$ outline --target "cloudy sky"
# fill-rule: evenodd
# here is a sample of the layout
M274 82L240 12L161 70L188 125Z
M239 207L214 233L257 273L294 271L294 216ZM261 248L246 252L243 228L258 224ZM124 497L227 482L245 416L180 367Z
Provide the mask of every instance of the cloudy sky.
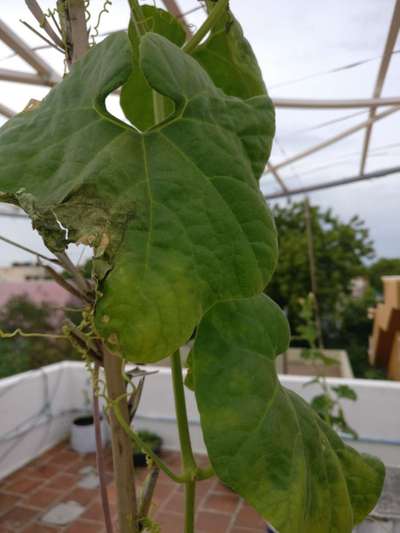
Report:
M295 0L231 0L232 9L240 20L258 58L271 96L277 98L369 98L372 93L394 6L394 0L309 0L302 2ZM311 201L331 208L345 220L357 213L365 220L374 239L378 255L400 257L399 221L400 187L400 173L389 177L310 194ZM277 132L271 162L276 164L367 119L367 111L350 109L339 111L277 109ZM294 188L313 183L333 180L356 175L359 170L363 133L359 132L326 149L282 169L281 173L288 186ZM396 113L374 125L367 168L367 172L400 165L400 114ZM32 47L41 46L42 42L18 21L22 19L36 25L22 0L4 3L1 18ZM41 87L0 82L0 102L17 111L22 110L31 98L42 99L48 90ZM38 235L31 230L29 222L22 219L0 217L0 234L41 251L45 250ZM126 28L129 14L126 0L113 0L110 13L104 16L99 29L100 33ZM392 56L390 68L383 90L383 96L400 97L400 52ZM0 43L0 67L31 72L31 68ZM0 242L0 266L16 260L30 260L29 255ZM37 52L61 74L63 70L63 57L53 50L44 49ZM279 190L273 178L267 174L262 180L263 191L267 194ZM96 20L104 0L91 0L92 21ZM201 23L203 15L201 10L191 14L188 18L195 28ZM188 11L199 5L196 0L180 0L181 9ZM40 0L43 9L54 7L55 0ZM359 61L363 64L350 68L341 68ZM110 109L117 113L116 102L110 102ZM81 252L73 249L72 254L76 259ZM344 120L332 124L325 124L340 118ZM394 50L400 50L399 38Z

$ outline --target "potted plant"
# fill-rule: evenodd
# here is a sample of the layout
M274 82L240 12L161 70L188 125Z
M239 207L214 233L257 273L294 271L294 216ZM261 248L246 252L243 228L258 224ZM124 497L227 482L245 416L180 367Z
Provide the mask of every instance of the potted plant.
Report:
M150 447L153 453L159 456L161 452L161 449L163 441L161 437L154 433L145 430L137 432L139 437L146 445ZM146 458L146 454L139 446L135 445L133 454L134 460L134 465L138 467L144 467L147 463Z

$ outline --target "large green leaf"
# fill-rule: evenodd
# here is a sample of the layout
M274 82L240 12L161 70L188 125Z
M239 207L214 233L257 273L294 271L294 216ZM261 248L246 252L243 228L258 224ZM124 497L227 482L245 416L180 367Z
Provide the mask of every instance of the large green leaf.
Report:
M121 350L126 358L135 361L155 361L170 354L188 339L204 312L216 302L232 298L247 297L261 292L271 276L276 260L276 236L272 219L259 190L258 181L265 164L274 130L274 112L266 95L244 100L226 95L216 87L200 65L168 40L153 33L146 34L140 45L140 64L149 86L174 101L176 111L163 123L143 134L109 115L104 106L105 97L129 77L131 70L131 54L127 34L119 33L106 39L73 67L71 74L45 98L41 105L10 120L0 131L0 189L3 199L21 205L30 215L51 249L62 249L69 241L90 243L96 250L98 271L110 271L99 283L100 296L96 308L96 326L115 351Z
M216 304L203 318L198 330L192 354L193 378L206 446L214 469L221 480L240 494L269 522L281 533L350 533L354 524L362 520L374 506L381 491L384 475L383 465L376 459L366 455L362 455L343 443L333 430L321 420L311 407L298 396L280 385L275 368L275 357L287 349L289 333L286 319L276 304L263 294L252 298Z
M128 79L121 89L121 106L127 118L137 127L143 131L153 126L155 122L153 104L153 91L140 67L139 54L140 37L135 28L135 24L131 21L129 25L128 34L131 42L132 56L132 71ZM183 27L169 12L151 5L143 5L141 8L147 26L151 32L159 34L163 36L178 46L182 46L185 40L185 31ZM174 105L172 100L164 97L164 112L167 116L174 111Z

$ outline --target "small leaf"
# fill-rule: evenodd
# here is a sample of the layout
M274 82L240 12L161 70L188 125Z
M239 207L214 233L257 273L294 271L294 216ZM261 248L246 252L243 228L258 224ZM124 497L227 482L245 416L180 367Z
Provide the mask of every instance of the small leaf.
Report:
M319 414L323 417L326 415L330 415L331 411L335 404L331 398L326 394L316 395L311 401L310 404L313 409Z
M238 493L281 533L350 533L354 525L362 520L374 507L381 491L384 475L383 465L376 459L358 452L343 443L333 430L321 420L311 407L298 396L280 385L275 368L275 357L287 348L289 335L286 319L276 304L261 294L255 297L216 304L204 317L198 329L193 350L193 377L204 437L211 462L219 478Z
M357 399L357 394L354 389L353 389L347 385L340 385L336 386L331 387L336 393L339 398L348 399L354 401L358 400Z

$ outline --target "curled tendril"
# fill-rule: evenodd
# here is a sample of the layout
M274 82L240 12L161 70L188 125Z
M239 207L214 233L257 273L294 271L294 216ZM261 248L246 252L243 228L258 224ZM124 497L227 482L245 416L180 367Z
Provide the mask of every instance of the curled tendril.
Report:
M104 14L109 13L109 8L112 4L112 0L105 0L105 1L101 10L98 15L97 21L93 29L93 34L91 35L92 43L93 47L95 44L95 39L99 34L99 29L102 17ZM87 0L87 4L89 5L89 0ZM89 13L89 17L90 19L90 15Z
M85 20L87 24L90 19L91 17L91 14L89 8L90 0L85 0L84 2L85 16Z
M19 328L18 328L11 332L6 332L0 329L0 338L5 338L3 339L12 338L17 336L26 337L38 337L42 338L61 339L67 339L68 337L64 334L52 334L42 333L28 332L24 332Z

